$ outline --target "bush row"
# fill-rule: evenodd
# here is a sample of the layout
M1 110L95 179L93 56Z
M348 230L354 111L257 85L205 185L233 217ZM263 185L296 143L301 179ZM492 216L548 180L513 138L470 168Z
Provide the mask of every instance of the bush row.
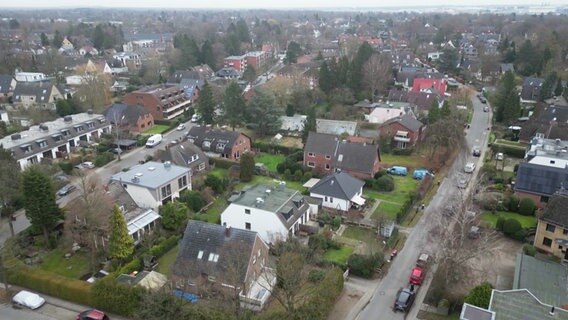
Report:
M383 260L382 254L366 255L356 254L352 254L348 260L348 265L350 273L359 276L366 278L371 278L376 268L377 268L382 264Z
M492 144L491 148L494 153L501 152L509 156L517 158L524 158L526 151L524 148L517 147L504 144L499 144L493 143L495 144Z
M180 235L174 235L157 244L151 247L149 251L150 255L152 255L158 258L162 256L168 252L175 247L178 243L180 239Z
M407 197L396 216L397 223L401 223L404 219L414 204L414 194L411 192L409 192Z
M93 304L96 308L120 315L127 316L132 316L139 307L143 296L147 291L142 287L136 286L132 286L125 284L117 283L113 277L105 277L94 284L92 288L93 298Z
M214 165L215 165L215 167L223 169L228 169L232 166L234 165L238 165L240 163L229 160L220 158L213 157L210 157L209 160L209 164Z
M252 147L259 150L260 152L273 153L277 152L285 155L289 155L296 152L303 152L303 150L299 148L294 147L290 147L278 145L274 145L270 143L262 142L258 141L252 143Z

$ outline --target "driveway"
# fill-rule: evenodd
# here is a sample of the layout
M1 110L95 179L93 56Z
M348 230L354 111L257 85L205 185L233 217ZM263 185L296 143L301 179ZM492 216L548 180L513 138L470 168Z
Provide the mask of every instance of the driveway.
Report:
M456 186L459 175L467 161L477 161L477 168L473 176L477 174L487 145L488 133L487 129L490 123L490 113L483 112L483 104L472 94L471 99L473 103L474 111L471 125L466 134L468 148L459 155L441 184L437 193L425 210L417 225L411 230L404 247L393 262L387 275L380 281L366 307L361 311L355 306L345 319L359 319L363 320L378 319L384 320L397 319L415 319L428 288L427 282L418 290L416 302L408 315L393 312L392 308L398 289L407 285L409 274L416 260L421 252L432 253L436 251L436 244L428 243L429 233L433 227L434 215L440 214L448 202L462 196ZM482 146L482 155L478 158L472 158L471 151L474 145ZM469 186L475 185L474 178ZM427 274L430 278L432 273ZM367 302L363 300L361 304Z

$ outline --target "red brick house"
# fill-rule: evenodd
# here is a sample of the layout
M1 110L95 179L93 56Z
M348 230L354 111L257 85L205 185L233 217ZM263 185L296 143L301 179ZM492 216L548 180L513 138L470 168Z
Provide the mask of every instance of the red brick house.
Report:
M404 149L415 146L417 142L422 141L424 125L411 114L405 114L405 115L391 119L381 125L379 129L380 135L387 135L393 137L392 144L394 148Z
M123 103L130 105L140 105L149 112L150 112L155 120L170 120L180 115L191 105L192 101L185 93L184 89L177 85L173 84L167 84L165 85L161 85L151 86L131 92L123 98Z
M561 168L533 163L527 162L522 162L519 166L517 172L514 189L516 196L521 199L526 198L531 198L535 203L539 209L544 208L553 194L568 184L568 168Z
M142 106L136 105L113 104L104 111L103 113L108 121L114 125L118 125L122 128L134 133L140 133L154 126L154 119L151 113L147 111Z
M235 161L239 160L242 154L251 150L251 138L240 132L221 129L214 129L209 126L195 126L190 129L188 136L188 140L200 148L208 157L220 157Z
M377 145L362 143L355 143L344 140L335 135L310 132L304 148L304 157L303 164L316 172L323 174L338 172L346 172L354 177L362 179L371 179L380 169L380 153Z

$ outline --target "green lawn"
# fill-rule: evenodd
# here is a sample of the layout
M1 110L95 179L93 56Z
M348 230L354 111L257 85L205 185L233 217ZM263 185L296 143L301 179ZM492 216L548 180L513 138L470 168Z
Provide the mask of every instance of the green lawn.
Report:
M258 163L263 163L269 171L273 172L277 172L276 168L279 163L284 162L285 158L285 156L281 155L275 155L264 153L260 153L255 156L255 162Z
M485 212L481 215L480 219L485 222L489 224L493 228L495 229L498 218L501 217L507 219L514 219L518 220L523 228L527 228L536 227L537 223L536 217L532 216L524 216L517 213L499 211L494 214L490 212Z
M171 274L171 267L175 261L179 250L179 244L178 244L160 258L158 260L159 263L155 270L158 272L164 274L168 276Z
M416 190L419 181L415 180L409 175L405 177L393 176L395 185L395 190L391 192L379 192L374 190L368 189L364 189L364 197L375 199L379 199L388 201L398 203L402 205L406 200L408 193Z
M415 168L423 166L423 160L417 155L407 156L387 154L381 154L381 165L385 167L396 166L405 166L411 168Z
M352 247L348 246L344 246L340 249L332 249L325 252L324 257L325 260L339 264L346 264L348 260L349 256L350 256L354 249Z
M366 246L367 250L367 254L369 254L381 252L383 246L378 242L377 238L377 234L376 230L371 230L371 229L353 226L348 226L344 231L341 237L343 238L347 238L363 242Z
M206 216L208 222L216 224L218 223L220 216L220 215L225 209L228 206L228 202L226 198L222 195L215 201L215 203L204 213L200 214L200 216Z
M391 220L397 219L396 218L396 216L402 206L401 204L396 204L388 202L382 201L372 215L372 218L376 219L380 216L383 216Z
M42 264L40 266L41 269L55 273L68 278L79 279L89 271L89 261L87 255L83 253L77 253L68 259L64 259L65 252L60 249L56 249L44 255Z
M228 173L227 169L217 168L215 168L208 172L210 173L207 174L211 174L218 177L219 178L226 178Z
M161 125L155 124L154 126L145 131L144 130L144 134L161 134L169 130L170 128L169 126L165 125Z

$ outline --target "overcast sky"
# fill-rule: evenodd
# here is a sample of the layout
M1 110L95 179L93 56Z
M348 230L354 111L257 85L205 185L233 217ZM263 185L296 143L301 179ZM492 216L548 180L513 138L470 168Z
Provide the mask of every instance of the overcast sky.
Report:
M27 8L42 7L95 7L99 6L106 7L134 7L157 8L213 8L217 9L224 8L232 9L245 8L277 8L281 9L290 8L333 8L342 7L353 8L386 7L417 6L421 7L430 6L442 6L449 5L453 6L502 5L530 5L534 6L542 3L553 4L566 4L566 0L548 0L544 1L524 0L454 0L450 1L446 0L337 0L218 0L172 0L168 1L146 0L54 0L47 1L43 0L29 0L15 1L1 0L0 7L23 7Z

